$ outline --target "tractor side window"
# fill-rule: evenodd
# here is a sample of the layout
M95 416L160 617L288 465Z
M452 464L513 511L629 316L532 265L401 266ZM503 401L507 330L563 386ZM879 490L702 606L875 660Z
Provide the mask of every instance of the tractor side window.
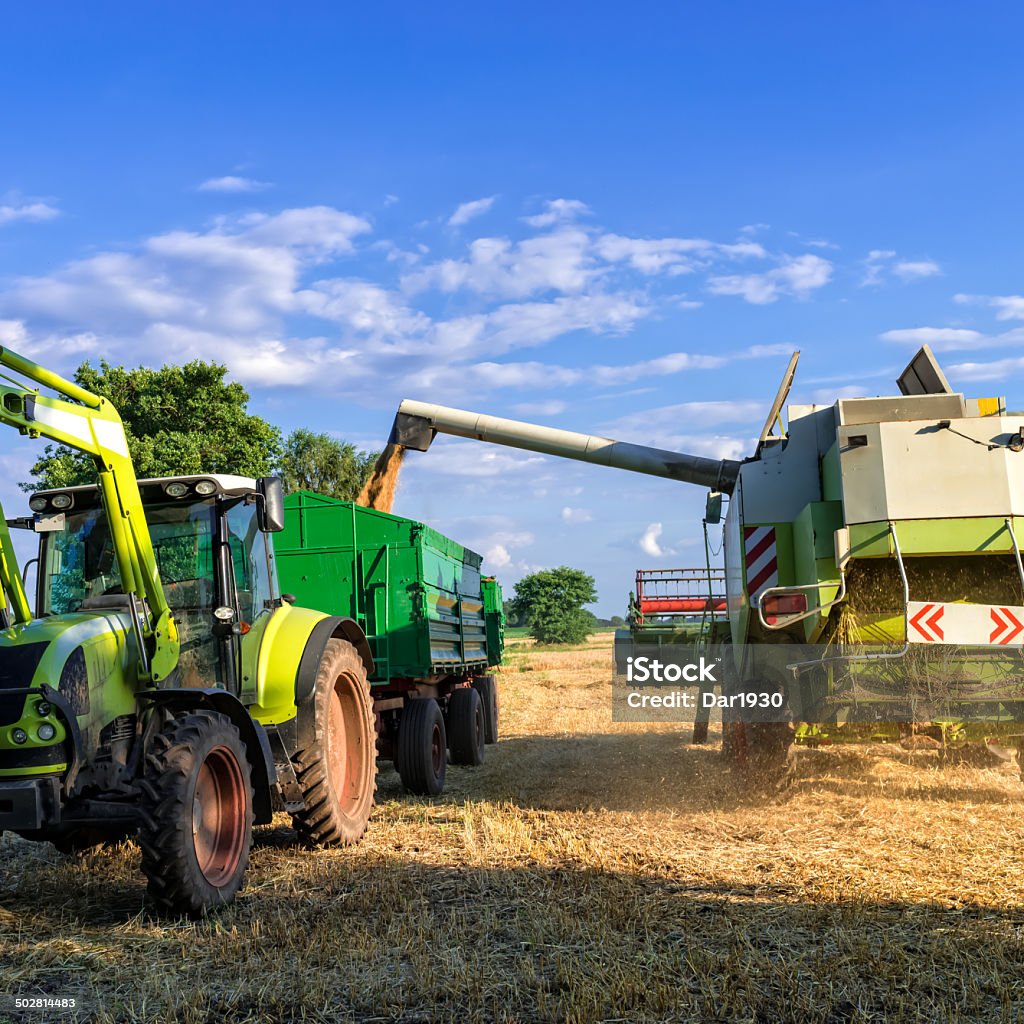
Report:
M241 620L251 625L262 615L271 611L276 594L276 585L271 568L265 535L258 529L255 504L239 503L227 512L228 540L234 572Z

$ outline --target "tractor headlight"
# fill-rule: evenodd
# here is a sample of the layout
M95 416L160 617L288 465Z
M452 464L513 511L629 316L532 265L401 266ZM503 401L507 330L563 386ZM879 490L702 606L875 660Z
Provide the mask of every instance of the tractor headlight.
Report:
M23 744L28 740L28 735L26 731L20 727L12 730L10 735L14 743L19 744Z
M56 728L50 723L43 723L38 727L37 732L38 738L43 741L48 741L53 739L56 734Z
M45 701L40 701L36 706L36 712L42 717L46 717L51 714L53 709L51 704Z
M177 481L166 484L164 489L166 494L170 497L175 498L180 498L185 496L188 492L188 485L183 482Z
M73 500L71 494L61 493L53 496L51 500L52 506L58 510L65 510L71 507Z
M44 497L38 496L30 499L29 504L30 509L34 512L42 512L46 510L47 506L47 499Z
M201 496L208 496L214 494L217 490L217 486L215 482L208 480L200 480L195 486L196 493Z

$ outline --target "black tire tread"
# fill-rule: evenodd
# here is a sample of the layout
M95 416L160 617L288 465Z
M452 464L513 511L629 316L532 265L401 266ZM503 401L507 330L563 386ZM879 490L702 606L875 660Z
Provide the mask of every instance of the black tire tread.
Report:
M212 907L230 902L238 891L247 865L251 843L253 814L253 792L250 778L246 828L248 836L234 881L217 891L198 876L198 866L189 858L194 858L190 831L193 812L190 793L192 777L195 771L195 750L207 743L212 734L219 742L233 747L244 769L252 773L238 729L225 714L205 710L194 710L172 717L155 737L146 757L145 773L139 785L141 793L138 842L142 852L142 870L148 880L148 896L158 911L201 917Z
M485 743L491 745L498 742L499 734L499 705L496 676L488 674L474 678L472 685L480 695L484 708Z
M338 846L355 844L365 832L373 806L376 792L376 758L377 740L372 698L364 663L355 647L349 642L336 638L329 640L319 666L314 691L316 720L313 744L291 756L298 783L303 793L305 807L292 816L294 826L302 841L311 846ZM362 814L353 819L343 813L331 790L324 759L326 737L325 728L325 703L338 677L343 671L350 674L358 680L362 706L364 742L368 744L369 771L368 788L369 798Z
M439 704L432 698L411 700L406 703L399 724L397 768L404 787L409 792L416 795L437 796L443 791L446 774L446 753L439 776L434 774L431 741L435 724L439 724L443 745L447 740L444 720Z
M485 747L484 740L484 711L479 692L470 686L456 688L450 695L448 709L448 736L452 762L460 765L477 766L483 763Z

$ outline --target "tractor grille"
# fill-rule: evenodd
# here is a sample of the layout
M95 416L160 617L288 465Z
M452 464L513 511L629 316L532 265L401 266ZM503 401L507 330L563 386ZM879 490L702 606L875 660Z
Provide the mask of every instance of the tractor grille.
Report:
M48 641L10 647L0 647L0 726L16 722L21 716L25 699L24 694L15 696L5 695L3 691L30 686L35 672L48 646Z

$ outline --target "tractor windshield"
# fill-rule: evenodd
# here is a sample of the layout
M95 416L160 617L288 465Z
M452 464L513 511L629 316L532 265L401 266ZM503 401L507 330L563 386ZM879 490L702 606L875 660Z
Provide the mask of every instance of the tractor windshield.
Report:
M42 609L43 614L59 614L83 610L117 607L126 603L117 561L103 508L95 507L67 512L64 530L45 534L41 559ZM146 506L146 515L165 593L172 609L196 611L212 608L214 600L213 546L212 539L215 526L215 508L212 500L189 503L180 502Z

